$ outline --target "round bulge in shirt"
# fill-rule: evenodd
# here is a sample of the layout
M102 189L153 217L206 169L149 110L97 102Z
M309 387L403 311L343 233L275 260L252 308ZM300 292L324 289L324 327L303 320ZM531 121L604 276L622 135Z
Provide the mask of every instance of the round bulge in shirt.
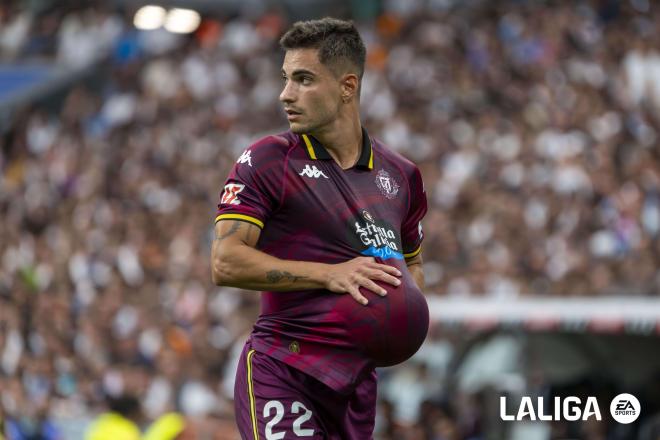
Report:
M342 295L336 305L336 309L346 320L346 325L356 346L379 367L393 366L411 357L421 346L427 335L429 327L429 310L424 296L415 283L409 271L404 267L399 267L402 273L400 286L395 286L379 281L375 283L387 290L387 295L382 297L364 288L360 288L361 293L370 301L367 306L362 305L349 295Z

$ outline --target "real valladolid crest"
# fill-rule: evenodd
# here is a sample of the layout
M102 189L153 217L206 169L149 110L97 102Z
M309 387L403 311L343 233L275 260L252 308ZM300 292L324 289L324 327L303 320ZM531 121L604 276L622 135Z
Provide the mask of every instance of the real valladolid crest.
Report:
M555 400L546 405L544 397L538 397L535 405L532 397L522 397L517 413L509 413L507 405L507 398L504 396L500 396L500 416L502 420L507 421L535 420L548 421L553 421L564 420L568 421L587 420L591 417L595 417L596 420L601 421L602 417L598 403L595 397L588 397L583 405L580 398L576 397L570 397L562 398L558 396L554 397Z

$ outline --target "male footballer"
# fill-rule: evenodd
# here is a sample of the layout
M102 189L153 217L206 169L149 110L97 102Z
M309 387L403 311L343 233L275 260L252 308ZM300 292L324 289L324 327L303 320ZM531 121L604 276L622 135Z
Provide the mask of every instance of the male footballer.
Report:
M261 139L244 150L228 177L218 205L212 254L212 273L214 284L261 291L261 312L241 356L235 383L235 406L237 423L243 439L372 439L377 392L375 367L399 364L417 351L428 331L428 308L421 291L424 284L421 253L422 231L420 222L428 207L420 173L416 166L369 135L359 120L360 88L367 51L354 24L331 18L295 23L279 41L285 53L282 69L283 89L280 96L291 130Z

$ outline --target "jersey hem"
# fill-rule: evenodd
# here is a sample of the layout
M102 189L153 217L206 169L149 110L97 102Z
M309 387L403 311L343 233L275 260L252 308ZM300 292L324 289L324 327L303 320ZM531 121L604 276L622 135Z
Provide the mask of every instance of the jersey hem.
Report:
M295 362L291 361L291 353L284 349L274 348L261 341L252 335L250 339L253 348L262 354L278 360L314 378L340 394L347 395L353 392L364 372L364 371L357 374L353 373L349 373L351 379L347 381L334 378L321 370L315 367L310 363L305 361L304 358L297 358ZM305 368L300 368L302 363Z

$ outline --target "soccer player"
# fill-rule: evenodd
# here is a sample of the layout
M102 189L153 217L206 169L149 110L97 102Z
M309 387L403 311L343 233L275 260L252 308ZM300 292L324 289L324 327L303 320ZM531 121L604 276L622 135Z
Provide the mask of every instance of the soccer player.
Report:
M421 174L414 164L390 150L367 133L359 119L360 87L367 53L356 27L350 22L327 18L295 23L279 41L285 52L282 70L283 88L280 96L291 130L261 139L243 151L229 175L219 201L212 252L212 269L214 284L261 291L261 313L241 356L235 383L235 406L237 423L243 439L266 440L309 438L366 440L373 436L376 400L376 367L402 363L420 347L428 331L428 307L422 294L421 221L427 209Z

